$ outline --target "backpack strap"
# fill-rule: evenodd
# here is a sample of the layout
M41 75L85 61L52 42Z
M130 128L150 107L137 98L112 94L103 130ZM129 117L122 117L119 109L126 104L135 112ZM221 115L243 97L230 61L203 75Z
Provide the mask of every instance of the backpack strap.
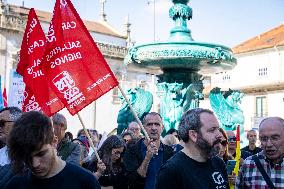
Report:
M252 158L254 161L258 169L266 182L270 189L276 189L274 185L271 180L267 174L267 173L264 169L264 168L260 162L259 157L258 159L258 155L253 155Z

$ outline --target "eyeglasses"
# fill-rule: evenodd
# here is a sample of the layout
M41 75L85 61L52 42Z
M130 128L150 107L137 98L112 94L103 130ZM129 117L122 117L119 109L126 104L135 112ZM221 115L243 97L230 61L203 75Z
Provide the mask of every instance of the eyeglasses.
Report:
M270 137L266 136L263 136L259 137L260 141L260 142L265 143L267 143L269 139L272 143L278 142L281 138L280 135L275 135Z
M226 140L225 141L221 141L221 145L224 146L226 146L228 143Z
M236 142L236 137L234 136L232 137L228 137L228 142Z
M6 125L4 124L8 122L13 122L15 121L5 120L0 120L0 128L2 128Z
M137 131L141 129L139 128L129 128L129 130L133 131Z

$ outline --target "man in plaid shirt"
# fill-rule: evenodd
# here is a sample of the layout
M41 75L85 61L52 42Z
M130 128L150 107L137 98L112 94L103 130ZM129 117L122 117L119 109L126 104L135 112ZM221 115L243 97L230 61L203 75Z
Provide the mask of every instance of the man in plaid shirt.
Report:
M259 136L261 144L263 151L258 153L258 157L262 166L271 180L276 189L284 188L284 135L284 119L277 117L270 117L265 119L260 123L259 130ZM253 189L269 189L268 185L260 172L251 156L244 161L244 162L240 170L239 175L237 179L235 188L240 189L244 189L248 188Z

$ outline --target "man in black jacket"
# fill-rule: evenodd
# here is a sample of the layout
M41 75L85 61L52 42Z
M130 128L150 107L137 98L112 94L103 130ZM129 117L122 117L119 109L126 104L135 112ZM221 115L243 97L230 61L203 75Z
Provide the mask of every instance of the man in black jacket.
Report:
M152 189L155 187L156 175L161 166L173 155L173 149L169 146L162 144L160 140L160 136L164 128L161 116L155 112L151 112L146 115L143 120L144 126L146 131L150 138L150 142L146 139L141 139L135 143L130 143L125 153L123 161L125 166L127 175L129 179L129 189Z

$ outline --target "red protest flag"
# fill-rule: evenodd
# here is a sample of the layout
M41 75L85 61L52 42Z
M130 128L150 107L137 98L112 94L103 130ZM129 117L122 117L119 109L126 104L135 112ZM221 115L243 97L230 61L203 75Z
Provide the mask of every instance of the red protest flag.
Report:
M44 68L48 78L52 83L55 91L57 95L64 104L70 113L74 115L86 106L119 84L92 38L72 4L69 0L56 0L53 17L47 38L48 41L44 57L43 70Z
M46 79L44 72L39 66L42 62L42 60L46 45L46 38L36 14L34 8L30 9L30 10L26 27L22 42L20 54L20 59L16 70L19 74L23 76L23 80L26 85L24 94L23 111L25 112L33 110L42 111L49 116L53 115L55 113L63 108L64 106L50 87L49 83Z
M3 98L3 103L4 107L8 107L8 103L7 96L6 87L4 83L4 85L3 96L2 94Z

